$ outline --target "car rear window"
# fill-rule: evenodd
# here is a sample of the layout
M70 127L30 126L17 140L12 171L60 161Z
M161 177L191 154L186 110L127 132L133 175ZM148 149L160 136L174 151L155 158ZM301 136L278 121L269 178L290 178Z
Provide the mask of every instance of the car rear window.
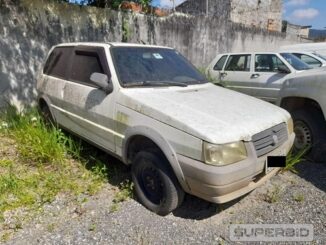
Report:
M70 59L71 56L73 51L73 47L56 47L52 52L48 58L45 64L44 68L43 73L48 75L64 79L67 77L67 71Z

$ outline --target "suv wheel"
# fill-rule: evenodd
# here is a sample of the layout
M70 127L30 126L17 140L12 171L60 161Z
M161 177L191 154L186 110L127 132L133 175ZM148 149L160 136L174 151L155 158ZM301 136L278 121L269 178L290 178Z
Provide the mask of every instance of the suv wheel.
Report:
M325 122L321 114L317 110L313 109L306 110L303 109L292 112L292 116L294 121L294 130L296 137L294 143L294 148L297 152L306 148L311 148L308 153L307 156L313 160L317 162L321 162L325 160L323 156L325 150L326 136L326 129Z
M132 165L132 179L134 183L136 195L141 203L150 210L160 215L167 215L179 206L182 202L185 195L167 162L162 159L165 159L152 153L142 151L137 154Z

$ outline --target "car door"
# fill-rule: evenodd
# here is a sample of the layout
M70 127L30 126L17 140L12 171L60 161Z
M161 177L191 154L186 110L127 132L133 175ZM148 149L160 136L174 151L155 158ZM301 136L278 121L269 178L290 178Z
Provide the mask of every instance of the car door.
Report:
M108 94L94 84L90 79L91 74L96 72L106 74L110 79L110 72L105 53L104 47L77 46L74 50L71 65L69 69L69 79L64 89L64 98L65 106L64 110L65 116L65 127L86 139L107 150L114 152L115 148L114 140L116 135L115 130L115 125L113 119L114 109L114 92Z
M220 73L220 79L223 85L228 88L250 95L252 95L251 72L251 54L234 54L229 56L224 69Z
M257 54L254 54L254 72L250 76L251 84L253 88L252 91L252 95L261 99L274 103L277 99L280 90L284 81L289 75L291 73L291 69L284 63L280 57L275 54L265 53L267 54L261 53Z

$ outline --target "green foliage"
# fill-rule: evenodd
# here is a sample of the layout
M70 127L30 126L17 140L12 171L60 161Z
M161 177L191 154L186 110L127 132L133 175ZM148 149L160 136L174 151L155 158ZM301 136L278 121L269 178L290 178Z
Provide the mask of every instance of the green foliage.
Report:
M124 2L124 0L84 0L79 3L88 5L93 6L94 6L102 8L107 8L118 9L122 2ZM140 4L144 7L146 8L150 6L152 2L152 0L134 0L133 2ZM74 2L77 3L77 1Z
M119 204L133 197L133 187L134 187L133 183L128 180L124 181L125 182L120 183L119 190L115 195L114 200L113 198L113 203L110 208L110 212L113 212L118 211L119 207Z
M123 19L122 28L122 42L128 42L128 41L130 38L130 29L129 24L127 20Z
M78 157L80 153L80 145L64 134L61 130L54 127L47 127L35 109L28 109L21 112L11 106L2 115L2 125L7 125L4 131L10 132L18 144L17 148L21 161L36 164L41 164L62 163L67 155L68 154L74 157Z
M142 6L146 7L149 7L151 5L152 1L153 0L140 0L136 2L140 3Z
M304 200L304 195L302 194L295 194L294 193L293 198L296 202L303 202Z
M0 118L0 136L3 139L0 143L0 156L4 156L0 161L0 216L6 211L22 207L37 210L45 203L53 201L58 193L65 193L74 195L85 194L93 194L99 189L106 180L107 176L107 170L105 164L96 160L89 172L84 166L88 164L81 156L82 145L80 140L75 140L71 137L64 134L61 130L54 127L47 127L44 123L35 109L28 109L20 112L15 108L10 106L7 110L2 112ZM8 142L3 140L7 138Z
M293 152L293 150L290 151L286 158L286 165L284 169L281 171L290 171L294 173L297 173L297 170L295 169L295 165L303 161L304 159L304 155L308 152L310 148L305 148L297 152Z
M201 68L197 68L198 70L207 80L208 81L216 85L224 87L226 86L226 83L225 82L219 81L219 79L213 77L209 71L205 71L207 70L203 67L199 67Z
M268 190L268 191L265 195L264 200L269 203L274 203L278 201L281 197L281 188L278 186L274 186L272 189Z

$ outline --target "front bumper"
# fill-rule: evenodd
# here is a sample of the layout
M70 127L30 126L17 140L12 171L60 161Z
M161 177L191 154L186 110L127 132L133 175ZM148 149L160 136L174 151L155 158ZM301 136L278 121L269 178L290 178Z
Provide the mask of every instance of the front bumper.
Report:
M257 158L255 148L250 142L246 143L248 155L247 159L239 162L221 167L213 166L179 155L178 154L178 159L185 178L186 184L188 185L190 194L197 196L211 202L218 203L224 203L237 198L251 191L259 186L278 172L280 168L276 168L267 174L264 173L267 156L275 156L286 155L292 147L295 136L293 133L286 142L271 152L261 157Z

